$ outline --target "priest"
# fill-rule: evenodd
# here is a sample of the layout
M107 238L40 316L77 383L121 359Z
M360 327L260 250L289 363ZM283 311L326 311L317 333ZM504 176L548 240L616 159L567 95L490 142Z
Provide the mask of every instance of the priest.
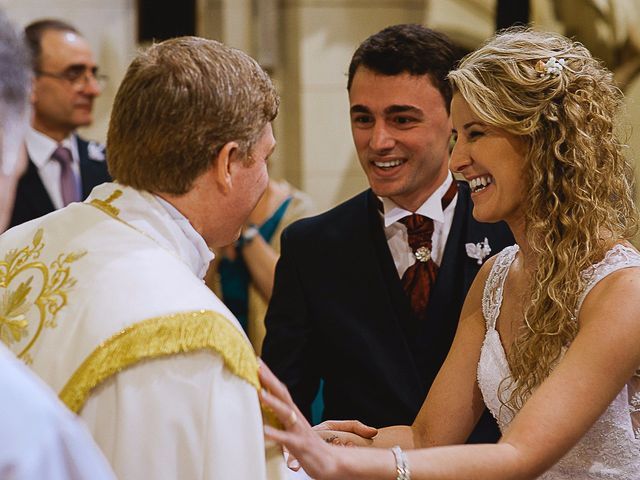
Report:
M265 451L258 395L257 362L253 350L236 319L203 282L213 249L232 243L266 187L268 179L266 163L275 146L271 123L277 114L278 98L268 75L246 54L211 40L185 36L159 43L138 54L130 65L115 98L107 139L109 172L116 181L96 187L87 200L13 228L0 237L0 294L0 333L10 348L54 389L69 408L81 416L120 479L274 479L284 474L281 454L276 448Z

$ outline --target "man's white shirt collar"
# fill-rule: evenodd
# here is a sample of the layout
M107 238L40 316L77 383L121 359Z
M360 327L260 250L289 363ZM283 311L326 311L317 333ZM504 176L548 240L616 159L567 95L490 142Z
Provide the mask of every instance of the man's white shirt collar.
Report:
M79 163L79 156L77 144L74 140L74 136L72 133L60 143L40 132L30 126L27 131L26 136L26 145L29 157L38 169L42 168L46 163L50 161L52 155L60 144L71 151L74 164Z
M442 199L453 181L452 172L448 172L446 179L422 205L417 209L415 213L428 217L437 222L444 223L444 212L442 206ZM384 225L387 227L397 222L401 219L414 213L404 209L387 197L379 197L383 204L384 216Z

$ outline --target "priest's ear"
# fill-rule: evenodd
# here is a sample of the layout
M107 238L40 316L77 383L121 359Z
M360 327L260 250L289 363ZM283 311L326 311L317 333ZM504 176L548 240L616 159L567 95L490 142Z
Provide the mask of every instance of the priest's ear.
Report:
M238 162L243 154L238 143L234 141L230 141L222 146L213 162L212 167L215 173L216 182L223 193L227 193L232 188L232 170L234 162Z

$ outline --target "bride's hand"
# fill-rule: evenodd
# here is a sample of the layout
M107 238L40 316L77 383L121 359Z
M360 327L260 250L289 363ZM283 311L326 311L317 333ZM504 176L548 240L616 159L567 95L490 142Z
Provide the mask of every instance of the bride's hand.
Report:
M333 448L319 437L295 405L285 385L281 383L262 361L260 361L259 376L263 388L259 393L261 401L265 406L271 409L283 426L282 430L266 425L264 429L266 438L282 445L298 460L308 474L315 478L335 478L337 467L337 453L341 450Z

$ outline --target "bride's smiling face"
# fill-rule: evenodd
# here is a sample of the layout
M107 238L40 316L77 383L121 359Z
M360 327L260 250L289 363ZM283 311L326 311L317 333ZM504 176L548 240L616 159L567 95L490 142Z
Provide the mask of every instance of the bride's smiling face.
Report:
M487 125L474 113L460 93L456 93L453 97L451 108L454 135L457 139L452 153L450 166L453 171L462 174L471 186L471 197L474 203L473 215L476 220L483 222L496 222L502 220L506 221L512 229L523 221L523 206L526 193L524 173L526 145L524 139L499 128Z

